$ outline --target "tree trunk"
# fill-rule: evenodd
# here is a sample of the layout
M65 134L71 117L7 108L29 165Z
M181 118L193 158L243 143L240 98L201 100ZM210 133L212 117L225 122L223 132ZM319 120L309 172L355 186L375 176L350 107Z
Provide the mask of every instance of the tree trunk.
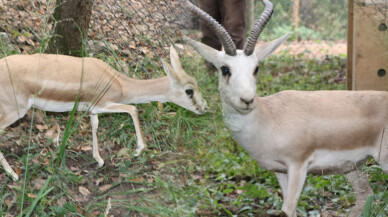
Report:
M250 33L254 24L254 8L255 8L254 4L254 0L247 0L246 3L246 12L245 16L246 26L246 30L248 34Z
M294 0L293 5L293 25L295 34L297 39L298 39L298 35L297 35L296 31L299 27L299 12L300 4L300 0Z
M54 34L49 43L48 53L63 54L75 56L82 56L83 50L83 42L87 37L92 10L94 0L56 0L56 8L54 14L54 19L57 21Z

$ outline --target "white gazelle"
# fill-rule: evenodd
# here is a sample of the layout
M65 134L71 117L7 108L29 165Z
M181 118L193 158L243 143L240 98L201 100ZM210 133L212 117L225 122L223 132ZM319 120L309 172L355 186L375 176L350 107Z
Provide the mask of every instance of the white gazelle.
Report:
M364 174L357 169L366 159L373 157L381 166L384 172L388 174L388 148L383 137L384 128L388 127L388 92L378 91L285 91L266 97L259 97L256 93L256 75L258 71L258 63L269 55L287 39L288 34L278 39L260 45L256 45L259 35L270 18L273 11L273 5L267 0L262 0L265 4L265 10L254 26L245 46L244 50L236 50L234 43L224 28L207 14L186 0L184 5L206 25L213 29L222 43L225 51L219 51L184 36L184 41L219 70L219 89L222 100L224 120L231 134L256 162L264 168L275 172L283 192L283 202L282 211L288 216L296 216L296 207L307 173L320 174L327 174L344 173L353 186L356 196L356 203L350 212L350 216L360 216L367 196L373 193Z
M182 67L176 50L171 45L170 52L171 66L162 60L164 69L168 76L150 80L141 80L131 79L118 72L104 62L95 58L80 58L61 55L42 54L26 55L15 55L0 59L0 131L24 116L28 110L32 107L51 112L64 112L72 110L78 95L78 111L89 111L91 120L93 143L93 156L101 167L105 163L99 154L97 137L98 121L97 113L129 113L133 120L136 132L137 144L135 155L139 155L145 146L141 130L136 107L128 104L144 103L153 101L172 102L198 114L204 113L207 109L207 103L202 97L194 78L186 74ZM9 165L0 151L1 164L8 173L17 181L18 176Z

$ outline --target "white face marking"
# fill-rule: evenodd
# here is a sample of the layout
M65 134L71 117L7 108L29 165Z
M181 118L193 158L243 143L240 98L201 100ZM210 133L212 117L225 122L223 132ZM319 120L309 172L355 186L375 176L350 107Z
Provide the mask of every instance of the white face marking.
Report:
M229 56L225 54L221 57L220 65L218 66L219 72L219 86L222 98L227 104L231 106L239 113L243 114L247 114L255 108L256 104L256 76L253 74L258 64L258 60L254 54L250 56L245 55L242 50L238 50L236 56ZM221 67L228 67L230 74L228 75L224 75Z

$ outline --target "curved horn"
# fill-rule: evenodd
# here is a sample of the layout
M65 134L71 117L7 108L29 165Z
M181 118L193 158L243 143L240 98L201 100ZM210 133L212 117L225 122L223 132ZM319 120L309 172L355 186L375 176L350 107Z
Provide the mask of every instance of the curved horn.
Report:
M273 12L273 4L268 0L263 0L263 2L265 6L265 8L259 19L255 24L251 32L244 48L244 53L248 56L249 56L253 53L259 36L264 28L271 17Z
M201 20L212 30L213 30L221 42L221 43L224 47L225 51L225 53L231 56L235 56L237 54L236 51L236 47L231 37L225 29L224 27L223 27L214 19L208 14L196 6L192 4L189 0L185 0L184 3L185 7Z

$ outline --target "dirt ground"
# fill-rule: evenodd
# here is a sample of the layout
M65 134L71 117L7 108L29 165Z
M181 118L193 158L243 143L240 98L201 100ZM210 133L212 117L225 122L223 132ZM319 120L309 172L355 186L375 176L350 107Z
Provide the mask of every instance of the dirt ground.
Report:
M303 55L304 58L309 59L322 59L328 56L333 56L346 55L347 51L347 42L345 41L334 42L322 41L318 42L314 41L296 41L281 46L274 54L284 53L289 54L294 56Z

